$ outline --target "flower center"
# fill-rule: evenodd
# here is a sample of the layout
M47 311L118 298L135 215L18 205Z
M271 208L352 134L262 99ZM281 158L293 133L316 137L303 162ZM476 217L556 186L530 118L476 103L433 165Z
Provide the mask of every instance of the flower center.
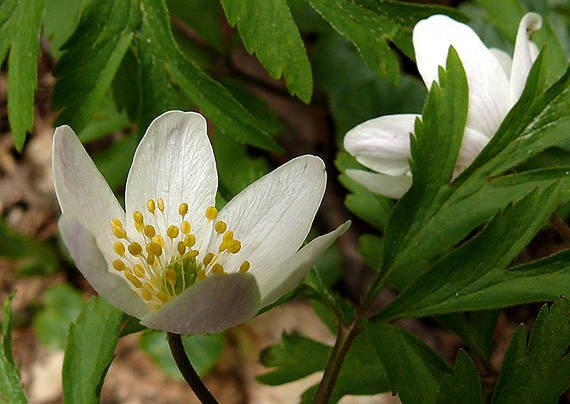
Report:
M227 229L226 223L217 219L218 210L212 206L206 208L205 215L208 221L215 221L214 226L216 238L214 243L210 243L211 247L202 255L195 247L197 241L189 221L185 220L189 207L187 203L181 203L178 209L180 220L177 224L167 223L164 200L159 197L156 201L151 199L147 203L145 214L137 210L133 214L134 224L138 234L129 236L120 220L116 219L111 220L112 232L118 240L112 245L118 257L112 262L112 266L129 284L134 293L146 302L149 307L159 309L162 305L194 284L208 276L218 274L226 274L223 264L227 256L238 253L241 249L241 242L234 238L233 232ZM237 271L246 273L250 267L249 261L244 261Z

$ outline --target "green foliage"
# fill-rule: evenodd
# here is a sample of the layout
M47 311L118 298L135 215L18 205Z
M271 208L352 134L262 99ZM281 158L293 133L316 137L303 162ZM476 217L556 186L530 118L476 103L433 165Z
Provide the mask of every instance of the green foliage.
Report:
M425 404L435 403L443 376L452 371L444 360L419 339L400 328L392 325L375 322L367 322L366 331L384 367L390 383L390 388L393 393L397 393L404 404L417 402L420 397Z
M78 403L85 404L98 402L104 378L113 358L113 353L119 337L119 328L123 313L109 304L105 299L93 297L85 305L76 321L71 324L68 334L62 373L63 385L63 400L67 403Z
M2 342L0 349L0 403L13 404L27 404L27 400L22 387L19 370L14 361L12 354L12 348L11 344L12 338L12 317L11 304L13 294L4 300L3 305L3 314L1 326L1 333L0 335Z
M217 334L186 336L182 336L182 341L189 359L199 376L203 377L210 372L219 359L224 345L225 337L224 333ZM175 363L167 343L165 333L153 331L149 331L142 334L140 338L140 346L152 359L160 368L167 375L174 378L181 379L181 375Z
M47 243L20 233L12 229L0 218L0 257L11 260L21 260L18 271L19 275L35 275L42 274L47 275L55 273L59 270L60 262L59 258L52 246Z
M445 374L441 380L441 389L437 398L437 404L455 403L476 404L482 404L485 402L482 395L480 378L475 365L467 353L463 350L459 350L457 358L451 374Z
M49 288L44 292L42 309L38 312L34 318L34 327L41 342L48 347L54 349L63 350L65 346L69 325L74 322L84 306L84 302L81 294L70 286L65 284L61 284Z
M567 299L563 299L554 303L549 309L545 304L540 311L527 344L525 326L519 326L514 334L504 359L500 376L493 396L492 403L556 403L561 395L570 387L570 357L568 353L568 348L570 344L570 305Z
M255 52L259 60L273 78L279 78L283 74L290 93L306 103L310 101L313 88L311 69L304 45L298 30L294 22L286 0L221 0L225 13L230 24L237 27L247 51L251 54Z

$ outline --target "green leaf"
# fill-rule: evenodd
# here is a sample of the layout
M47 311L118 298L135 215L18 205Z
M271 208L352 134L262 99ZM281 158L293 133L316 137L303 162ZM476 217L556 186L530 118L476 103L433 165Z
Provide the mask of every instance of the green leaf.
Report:
M384 248L383 239L375 235L371 234L364 234L359 238L357 250L367 263L374 271L378 271L381 263Z
M489 14L490 20L514 44L520 20L527 11L520 0L506 0L499 2L495 2L491 0L477 0L477 3ZM543 15L542 29L534 33L532 39L540 48L544 47L545 57L548 62L548 82L551 83L561 75L567 69L568 63L566 55L548 19Z
M14 362L11 345L12 321L11 301L14 295L13 293L3 301L3 316L1 326L1 333L2 345L0 351L0 403L13 404L27 404L27 400L25 396L18 369Z
M112 144L104 150L94 155L93 159L98 169L102 173L110 187L115 190L124 184L132 161L132 157L138 144L139 137L137 133L133 132L120 139Z
M52 349L60 350L64 349L69 326L77 317L81 311L84 305L83 298L79 292L67 284L61 284L48 288L43 295L43 307L39 311L34 318L34 327L41 342L46 346Z
M22 151L27 133L32 131L34 114L34 99L38 81L37 70L41 22L43 16L45 0L19 0L13 15L12 39L8 64L8 116L17 151Z
M445 374L441 381L441 389L438 395L437 404L457 403L472 404L482 404L485 402L482 394L480 377L474 364L470 357L464 350L460 349L454 366L451 374Z
M565 298L553 304L549 309L546 304L541 309L533 328L527 346L525 328L521 325L514 334L504 359L500 376L492 400L492 404L507 403L557 403L559 398L570 386L570 357L568 353L568 348L570 344L570 304Z
M98 403L101 390L105 376L113 358L113 353L118 340L120 323L123 316L122 312L112 306L105 300L101 298L93 297L87 302L76 321L71 324L68 334L62 373L63 385L63 399L64 403L81 404Z
M224 345L225 337L224 333L206 335L182 336L182 341L191 363L200 377L206 376L218 361ZM161 369L164 373L173 378L183 379L175 363L166 340L166 335L162 332L150 331L142 334L140 338L140 346L152 359Z
M290 93L306 103L310 101L313 89L312 74L307 54L302 39L293 19L286 0L220 0L230 25L237 27L246 49L251 54L255 52L259 60L273 78L278 79L283 75Z
M80 18L81 13L85 5L89 0L45 0L46 4L45 9L45 14L43 20L43 35L50 40L50 49L53 56L57 58L60 56L62 47L67 40L73 33L76 28Z
M398 394L403 403L416 403L420 397L423 404L435 403L443 375L452 371L444 360L422 341L400 328L395 326L371 321L366 323L366 331L373 344L377 354L384 365L390 384L392 393Z
M60 262L58 257L52 246L47 243L18 232L12 229L0 218L0 257L12 260L21 260L21 264L18 271L23 275L35 275L39 274L48 275L53 274L59 270ZM27 271L26 268L31 269L33 266L37 270L33 271Z
M103 3L93 1L84 11L77 29L65 45L63 55L54 69L53 73L58 79L54 88L51 107L55 110L62 110L57 120L57 124L69 124L79 133L85 127L109 90L115 74L133 39L133 32L140 24L141 19L139 6L136 2L114 0Z
M402 291L400 295L375 317L384 320L408 316L423 316L468 310L487 309L499 307L494 300L492 295L487 297L476 289L472 289L474 284L480 281L493 270L499 271L506 267L530 241L542 226L556 206L558 199L558 190L553 186L542 193L534 192L528 195L520 201L501 212L478 234L435 264ZM461 297L469 293L478 294L479 303L478 307L464 307ZM564 291L564 286L560 285L559 291Z
M0 63L3 63L6 56L10 47L13 32L12 27L14 25L16 18L13 17L18 14L16 12L18 4L18 0L4 0L0 5Z
M83 130L78 135L82 143L86 143L98 140L113 133L127 129L131 124L125 112L119 112L113 100L106 96L103 101Z
M396 205L386 227L385 244L392 248L385 250L381 273L384 277L391 272L400 251L416 234L434 214L441 201L451 191L447 185L451 180L462 139L467 115L467 98L468 92L466 76L459 58L455 50L451 47L447 59L447 70L439 69L439 83L432 84L421 120L416 120L415 135L410 137L412 158L410 165L413 176L413 182L411 188ZM442 157L433 160L434 154Z

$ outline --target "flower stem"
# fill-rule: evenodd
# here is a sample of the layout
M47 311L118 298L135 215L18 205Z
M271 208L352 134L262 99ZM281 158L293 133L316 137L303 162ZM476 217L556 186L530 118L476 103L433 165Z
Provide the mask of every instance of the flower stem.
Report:
M363 306L360 306L349 325L347 325L339 319L339 328L337 338L330 357L321 382L314 398L313 404L327 404L331 395L344 359L353 341L361 330L362 321L364 320L364 310L359 309Z
M186 381L200 401L204 404L219 404L218 402L203 383L193 367L187 356L181 339L181 335L168 332L167 337L171 352L180 371Z
M570 229L566 223L555 213L552 213L549 219L551 224L555 230L562 238L566 245L566 246L570 246Z

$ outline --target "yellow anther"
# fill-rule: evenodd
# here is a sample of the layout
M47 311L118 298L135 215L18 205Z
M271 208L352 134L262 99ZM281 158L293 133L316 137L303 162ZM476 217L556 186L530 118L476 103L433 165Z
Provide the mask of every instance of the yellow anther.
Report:
M143 225L136 222L135 223L135 227L138 232L141 232L143 229Z
M180 227L183 234L187 234L190 233L191 229L191 226L189 222L187 221L183 221Z
M199 281L205 278L206 276L205 270L203 269L199 269L196 276L196 280Z
M157 200L158 209L162 212L164 212L164 207L165 209L164 202L164 201L160 196Z
M186 258L195 258L199 255L199 251L197 250L191 250L187 252L186 252L184 256Z
M133 218L136 224L137 223L141 225L142 225L144 220L143 217L142 213L140 211L137 211L133 212Z
M115 228L115 227L119 228L123 228L122 222L116 218L111 220L111 226Z
M158 257L162 255L162 247L158 244L154 242L152 242L146 245L146 250L149 255L151 254Z
M215 264L212 268L211 270L213 274L222 274L224 272L223 267L221 264Z
M169 299L169 298L164 292L160 291L157 294L158 299L164 303L166 303Z
M155 212L155 203L153 199L147 201L147 210L152 214L156 213Z
M179 241L177 245L177 248L179 255L183 255L186 249L186 247L183 241Z
M186 235L184 239L184 244L189 248L193 247L195 244L196 240L194 235Z
M155 261L155 257L154 254L150 253L149 253L146 259L147 264L152 265L153 265Z
M116 237L120 239L126 238L127 234L125 230L122 228L118 227L114 227L113 229L113 233L115 236Z
M115 242L113 246L114 250L119 256L123 256L125 252L125 248L122 242Z
M229 245L228 249L230 253L235 254L239 252L241 248L241 242L237 240L232 240Z
M153 238L155 235L155 228L151 225L145 225L144 228L144 234L149 238Z
M230 242L226 241L224 241L220 244L219 248L219 252L221 252L227 249L229 246L231 242L230 240Z
M139 279L136 278L132 273L128 272L124 272L125 277L137 288L139 288L143 285L142 284Z
M157 244L161 246L162 247L164 247L164 241L162 236L160 235L155 235L157 236L153 237L152 241Z
M139 264L136 264L133 268L132 270L134 274L138 277L143 277L145 274L145 270L143 266Z
M112 264L113 268L118 271L124 271L126 268L126 266L124 262L118 259L117 259L112 262Z
M167 282L174 286L176 283L176 272L171 268L166 272L165 277L167 281Z
M232 231L227 231L223 236L223 241L228 241L233 240L233 235L234 235Z
M142 251L142 248L140 244L136 242L132 242L134 243L129 244L128 249L130 254L134 256L138 256Z
M248 272L250 268L250 263L248 261L244 261L241 265L239 269L239 272L244 273Z
M148 291L146 289L142 289L141 292L142 297L146 300L148 301L152 300L152 294Z
M212 260L213 260L214 256L214 254L213 253L209 253L204 257L203 262L204 265L209 265Z
M214 206L210 206L206 209L206 213L205 213L208 220L212 220L216 218L218 213L218 211Z
M168 227L167 232L168 237L172 239L176 238L179 234L179 230L177 226L172 225Z
M187 214L188 210L188 204L186 203L181 203L179 207L179 214L183 217Z
M215 231L219 234L220 234L224 233L227 227L226 223L222 221L217 221L215 225Z
M142 286L143 289L149 291L150 293L154 293L155 291L153 287L149 282L145 282Z

